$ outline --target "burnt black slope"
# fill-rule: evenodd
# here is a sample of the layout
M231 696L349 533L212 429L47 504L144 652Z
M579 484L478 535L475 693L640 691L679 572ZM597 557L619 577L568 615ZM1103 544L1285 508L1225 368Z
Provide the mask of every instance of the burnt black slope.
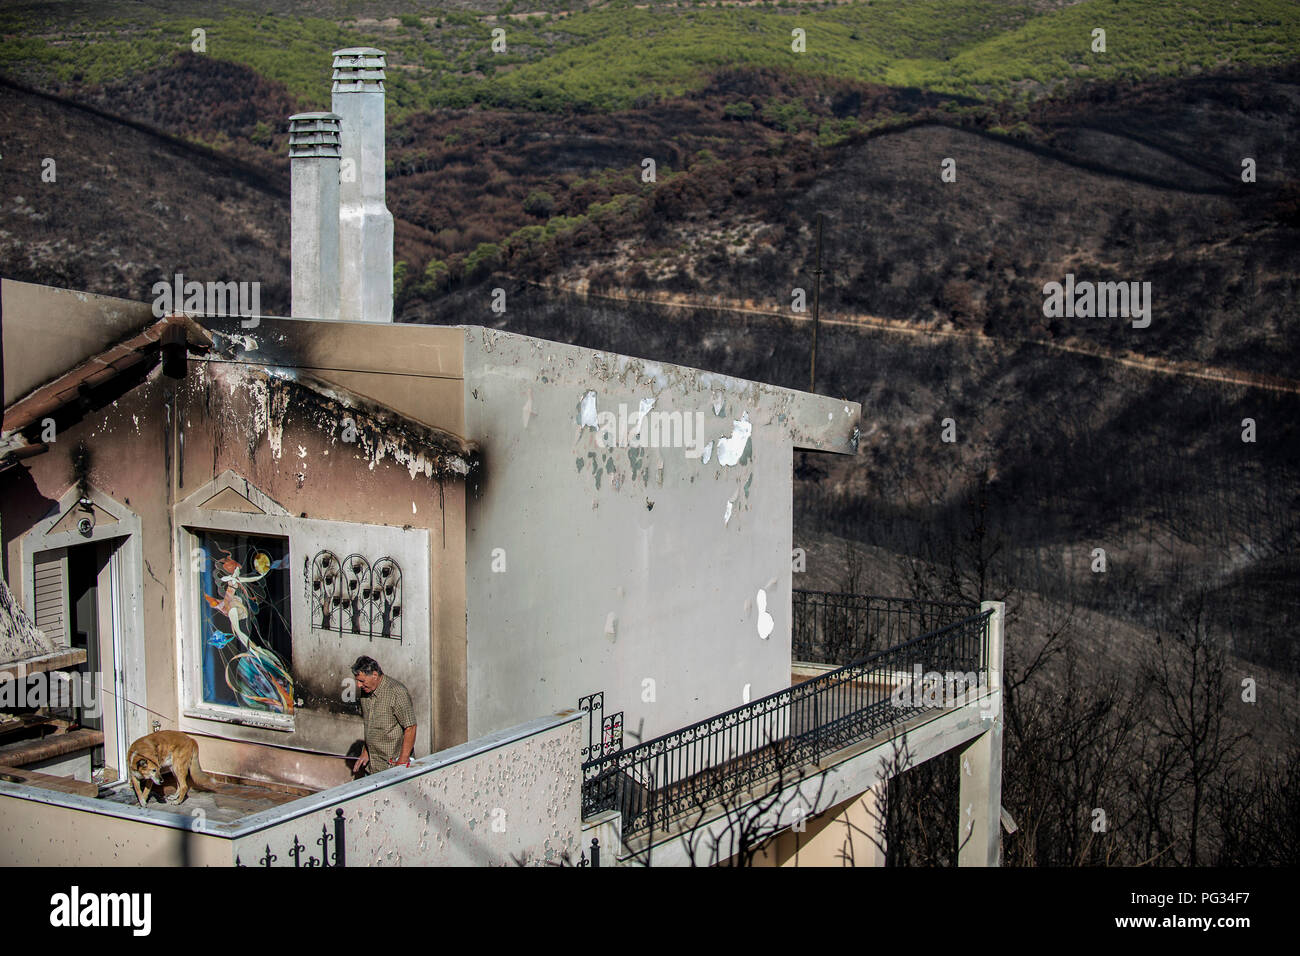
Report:
M121 118L95 106L40 91L0 78L0 135L5 159L0 171L0 273L16 279L143 300L152 299L152 283L178 272L202 281L260 281L262 307L266 314L288 314L290 303L288 160L272 162L265 151L249 150L245 160L156 128L141 118ZM428 247L428 235L399 218L396 224L398 246ZM42 181L45 158L55 160L55 182ZM250 117L238 108L230 114L236 126ZM175 117L166 112L146 118L163 122Z
M0 129L4 135L5 161L0 167L4 235L0 239L0 270L11 278L144 300L151 300L153 283L178 271L201 281L261 281L263 311L284 311L288 305L288 184L269 177L263 171L204 147L63 99L0 81ZM42 181L45 159L54 159L55 182Z

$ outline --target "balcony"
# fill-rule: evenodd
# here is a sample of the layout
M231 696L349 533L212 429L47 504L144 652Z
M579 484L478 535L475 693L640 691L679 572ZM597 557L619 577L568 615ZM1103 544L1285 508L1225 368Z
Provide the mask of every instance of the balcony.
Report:
M583 818L616 820L624 857L648 861L650 848L660 848L656 863L688 853L694 863L700 832L748 826L747 815L789 811L794 805L814 814L924 760L983 735L1000 720L1001 606L989 603L983 609L933 602L802 591L794 594L792 687L633 747L599 755L583 764Z

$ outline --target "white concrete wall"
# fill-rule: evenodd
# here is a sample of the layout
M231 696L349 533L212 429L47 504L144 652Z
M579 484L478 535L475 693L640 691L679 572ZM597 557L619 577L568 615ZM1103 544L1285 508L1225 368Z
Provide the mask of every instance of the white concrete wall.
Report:
M581 720L569 712L536 719L412 762L412 766L357 780L230 823L204 823L162 811L0 781L0 865L175 865L184 861L187 842L192 865L258 865L269 846L276 857L273 866L294 866L289 852L295 836L306 846L299 864L322 857L316 841L325 825L332 837L336 808L345 811L346 866L489 866L538 865L578 860L582 835L579 757Z
M60 289L1 278L0 283L0 311L5 317L3 328L3 405L7 407L48 381L78 365L86 358L141 330L154 321L150 304L113 297Z
M792 445L850 450L860 407L714 374L478 328L465 329L466 434L484 447L484 477L477 498L470 494L467 540L467 682L469 738L516 723L528 715L576 705L581 695L604 690L607 713L625 711L625 745L667 732L790 685ZM600 447L596 428L579 424L585 413L618 413L621 402L632 419L651 398L654 412L702 413L707 462L682 448ZM747 444L719 445L744 431L753 429ZM760 633L759 590L771 618Z
M314 841L326 824L332 834L335 807L345 810L347 866L501 866L560 863L564 854L577 861L581 836L579 755L581 722L573 714L538 719L416 761L411 768L397 768L241 821L242 836L235 838L235 852L244 864L255 864L269 845L278 857L275 866L293 866L285 851L296 835L320 856ZM259 820L275 821L302 805L317 805L312 811L259 829Z
M108 804L120 812L109 814L94 811L106 801L0 782L0 867L23 866L116 866L178 866L187 862L194 866L232 866L234 858L229 839L179 828L158 818L176 816L155 810L144 811L137 807Z

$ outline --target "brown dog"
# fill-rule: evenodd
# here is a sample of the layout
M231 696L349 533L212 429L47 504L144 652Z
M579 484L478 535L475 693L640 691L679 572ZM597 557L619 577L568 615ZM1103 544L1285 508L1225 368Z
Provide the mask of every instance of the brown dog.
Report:
M132 742L128 755L129 776L140 807L145 807L153 784L162 787L162 771L171 771L178 784L177 792L165 798L168 803L179 804L185 800L191 785L199 789L214 792L221 792L224 788L203 773L198 760L198 746L195 740L183 733L175 731L158 731Z

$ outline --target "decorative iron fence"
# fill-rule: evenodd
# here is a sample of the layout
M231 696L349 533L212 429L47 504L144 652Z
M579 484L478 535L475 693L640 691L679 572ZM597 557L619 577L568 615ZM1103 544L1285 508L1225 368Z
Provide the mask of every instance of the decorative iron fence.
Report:
M795 590L792 596L792 657L794 661L842 665L859 660L874 652L891 648L976 614L978 609L969 605L936 601L817 591Z
M622 749L624 712L621 711L611 715L604 715L604 691L600 691L579 698L578 708L587 714L587 742L580 752L584 762Z
M341 561L331 550L320 550L312 561L309 598L312 628L345 634L392 639L402 643L402 570L393 558L385 556L372 563L361 554L351 554Z
M622 812L624 837L664 828L692 812L699 813L728 799L740 801L744 794L764 785L793 783L803 768L831 753L872 737L942 703L911 685L918 668L923 674L958 675L964 688L960 704L977 698L987 686L989 611L979 612L856 662L674 732L583 764L583 817L618 808ZM908 694L894 694L899 686L908 686ZM944 690L957 686L944 679Z
M333 835L326 824L322 824L321 835L314 840L315 844L320 847L320 859L312 854L307 843L300 841L297 834L293 834L293 844L284 851L294 867L345 867L346 863L344 810L338 807L335 811ZM268 842L265 847L265 852L256 864L268 868L274 866L280 859L279 855L273 852ZM247 867L237 855L235 863L235 867ZM305 852L308 859L304 862L301 858ZM332 863L330 845L333 841ZM286 859L285 866L289 865Z

